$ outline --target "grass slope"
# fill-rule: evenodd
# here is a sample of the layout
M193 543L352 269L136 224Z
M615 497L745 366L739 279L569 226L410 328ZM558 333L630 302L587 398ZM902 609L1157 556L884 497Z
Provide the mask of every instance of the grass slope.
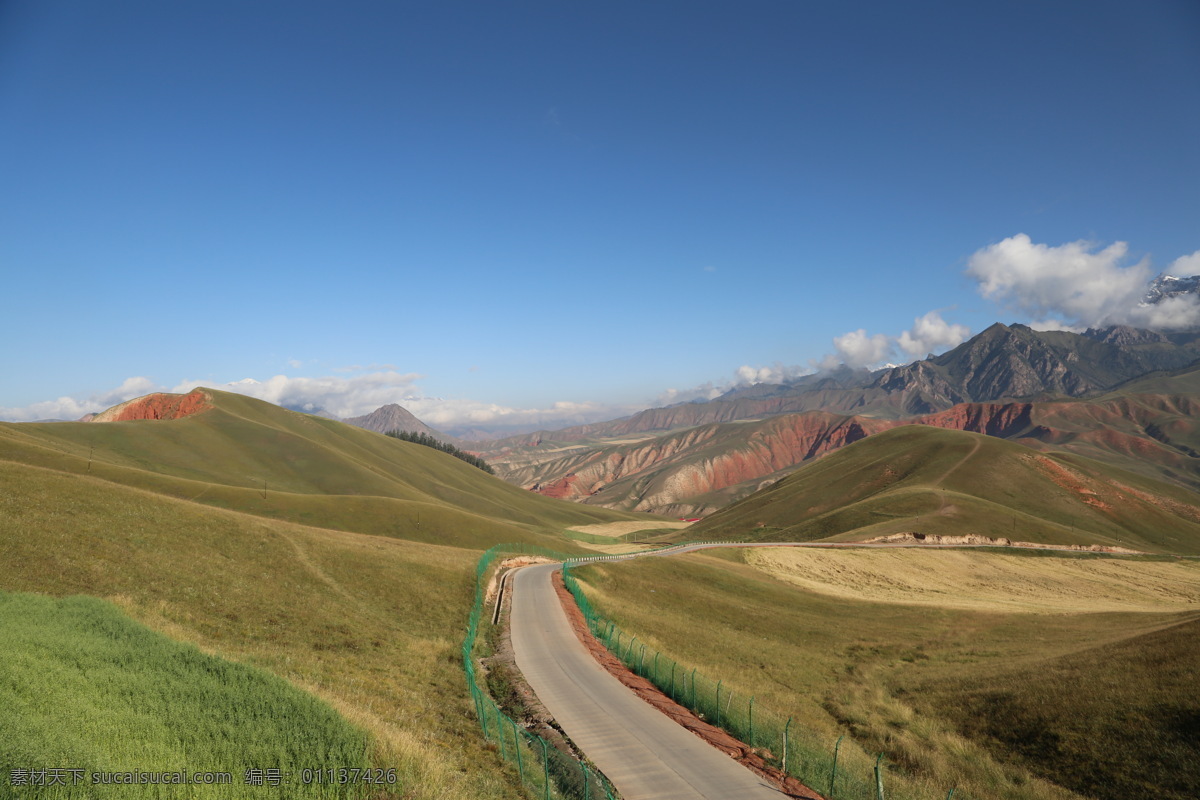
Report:
M916 705L947 717L970 739L982 742L1003 761L1025 764L1038 775L1101 800L1138 797L1186 800L1200 795L1200 702L1194 689L1200 670L1200 620L1194 619L1163 629L1031 665L995 667L920 685L912 694ZM1064 700L1064 687L1079 687Z
M761 541L860 539L906 531L942 535L974 534L1045 543L1114 545L1153 552L1200 553L1200 510L1193 492L1074 455L1037 452L1017 444L977 434L919 426L906 426L874 435L801 467L792 475L694 525L688 532L689 539L749 537Z
M0 575L0 589L63 596L85 593L111 600L138 621L205 651L268 670L313 693L374 736L374 765L398 769L397 796L424 798L517 797L518 791L479 737L458 663L464 619L473 598L474 550L308 527L204 506L95 478L0 461L0 559L8 566Z
M6 710L0 746L0 771L7 785L14 769L74 768L84 773L65 777L71 793L54 788L20 790L19 796L87 795L96 797L143 798L161 796L162 787L151 785L91 785L94 772L226 772L230 781L222 785L186 785L165 790L169 796L202 798L364 796L371 787L362 783L330 793L329 787L303 783L302 769L368 768L368 735L352 727L328 705L263 671L210 656L192 646L179 644L132 621L112 605L88 596L57 600L35 594L0 594L0 706ZM246 770L270 768L289 775L288 786L246 786Z
M207 390L215 407L180 420L89 423L0 424L0 459L95 477L209 505L316 526L483 549L497 543L556 533L566 526L650 517L561 503L516 488L440 452L330 420L297 413L239 395Z
M795 720L793 727L831 745L842 734L841 769L867 776L878 752L888 765L888 797L944 797L949 787L970 800L1035 800L1151 796L1182 800L1200 793L1193 765L1200 762L1200 743L1194 732L1200 701L1195 691L1198 615L1194 604L1198 565L1194 562L1159 562L1144 558L897 551L889 575L902 575L928 598L944 597L945 604L908 605L905 593L864 601L860 586L882 570L875 550L827 553L839 563L825 575L843 591L812 591L738 560L737 550L722 559L699 555L588 566L575 569L594 605L627 633L738 694ZM1145 589L1144 570L1192 587L1192 601ZM1032 610L1047 576L1054 576L1073 605L1042 598L1043 613L1014 613L1013 608ZM1104 613L1082 612L1087 596L1103 588ZM935 557L974 563L957 570L929 561ZM746 550L746 559L763 557L762 550ZM1104 569L1103 580L1093 580L1092 569ZM808 577L798 564L796 578Z

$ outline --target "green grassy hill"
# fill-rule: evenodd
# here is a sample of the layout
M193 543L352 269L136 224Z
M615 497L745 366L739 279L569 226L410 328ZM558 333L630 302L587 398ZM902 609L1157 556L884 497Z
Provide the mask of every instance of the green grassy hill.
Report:
M1041 543L1114 545L1153 552L1200 553L1200 511L1193 492L1078 456L1035 451L1018 444L972 433L921 426L905 426L871 436L802 467L790 476L697 523L688 532L688 538L749 538L766 541L869 538L903 532L939 535L978 535Z
M0 424L0 459L94 477L208 505L317 526L484 549L495 543L541 537L572 525L633 519L639 516L557 502L504 483L443 453L334 421L293 412L240 395L204 390L212 399L212 408L181 419L94 423Z
M463 798L522 796L514 778L480 736L461 672L459 648L473 596L474 567L482 549L500 541L523 541L574 551L564 528L605 522L656 518L570 504L527 493L442 452L235 395L210 392L213 407L182 419L94 423L4 424L0 432L0 591L102 597L154 630L214 655L266 670L321 698L372 738L371 764L397 770L397 785L383 788L378 797ZM20 756L32 767L61 765L52 729L42 724L40 737L26 736ZM125 769L169 770L150 746ZM103 730L103 703L78 710L89 731ZM170 717L152 710L143 719L147 729L170 730ZM50 717L29 708L20 723L35 728ZM142 667L140 651L122 655L132 670ZM106 745L97 735L88 752L104 752ZM298 750L318 744L302 736Z

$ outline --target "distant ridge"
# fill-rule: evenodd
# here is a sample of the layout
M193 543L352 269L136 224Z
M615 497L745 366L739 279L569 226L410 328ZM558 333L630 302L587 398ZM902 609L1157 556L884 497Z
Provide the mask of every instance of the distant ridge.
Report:
M1120 326L1075 333L1059 331L1039 332L1026 326L997 324L943 355L876 372L841 369L805 377L789 384L748 386L707 403L690 403L645 411L625 419L474 445L507 481L545 495L606 507L691 517L708 514L783 477L803 463L888 428L916 424L988 434L1041 450L1066 450L1194 490L1200 482L1200 333L1163 333Z
M564 442L674 430L700 425L811 411L861 415L891 419L941 412L961 403L995 402L1000 400L1092 397L1152 372L1182 369L1200 360L1200 331L1165 333L1117 325L1083 332L1037 331L1025 325L996 323L948 352L902 366L873 371L842 368L805 376L784 384L759 384L735 389L714 400L650 409L616 420L471 444L473 450L493 453L511 448L535 447L544 442Z

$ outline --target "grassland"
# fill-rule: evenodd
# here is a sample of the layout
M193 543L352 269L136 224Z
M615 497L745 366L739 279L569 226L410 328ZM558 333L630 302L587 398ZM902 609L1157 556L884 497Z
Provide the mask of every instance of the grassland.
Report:
M676 660L783 715L830 746L843 733L842 759L847 768L868 772L877 752L885 754L891 796L944 797L950 787L958 787L955 796L984 800L1048 800L1052 798L1153 796L1180 800L1197 796L1200 784L1179 759L1199 760L1195 723L1200 706L1194 683L1200 650L1196 643L1195 564L1039 555L1026 557L1028 571L1005 554L969 553L978 568L930 569L928 551L904 550L882 565L876 553L839 552L820 578L805 577L806 565L757 554L775 575L726 553L724 559L700 555L599 565L575 570L593 603L624 630ZM1035 595L1049 580L1061 595L1094 593L1104 583L1103 611L1085 611L1078 597L1067 611L1050 595L1040 613L1028 613ZM891 597L866 598L857 585L864 575L906 578ZM1142 585L1143 566L1159 585L1181 588L1180 594L1159 593ZM916 586L928 602L941 593L946 603L908 604ZM988 601L972 600L981 582L990 585ZM802 580L818 580L821 592L800 586ZM1128 788L1153 786L1155 791L1129 795ZM789 568L795 573L790 583L777 576Z
M140 623L210 654L268 671L323 700L372 738L371 764L397 770L397 785L384 796L427 798L519 797L515 779L479 735L460 665L459 649L473 594L474 567L481 549L497 542L520 541L573 550L562 529L599 522L638 519L637 515L581 507L526 493L440 452L329 421L300 415L245 398L213 392L216 407L187 419L91 424L0 425L0 578L0 590L58 596L85 594L109 600ZM167 769L149 754L139 768Z
M160 796L160 785L92 785L94 773L121 773L142 770L173 773L228 772L228 784L179 786L176 795L203 798L282 797L366 797L372 786L361 782L340 787L304 782L304 771L368 767L369 736L345 722L331 707L267 672L207 655L192 646L179 644L129 619L114 606L94 598L75 597L59 600L38 595L0 593L0 707L6 709L0 739L0 796L11 796L7 785L13 769L71 768L82 772L62 777L66 786L20 790L19 796L80 796L135 798ZM261 770L263 786L245 784L246 770ZM267 769L278 770L279 786L266 782Z
M1200 510L1194 492L1078 456L1034 451L1021 445L973 433L920 426L906 426L874 435L803 466L783 480L693 525L687 538L711 539L750 538L761 541L857 540L909 531L930 535L976 535L1053 544L1102 544L1152 552L1200 553Z

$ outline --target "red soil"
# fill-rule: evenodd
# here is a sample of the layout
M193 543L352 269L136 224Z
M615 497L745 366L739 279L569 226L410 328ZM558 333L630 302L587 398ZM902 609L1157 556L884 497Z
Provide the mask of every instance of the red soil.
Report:
M561 572L556 572L553 579L556 591L573 629L581 641L603 667L641 698L682 726L779 787L784 796L806 800L824 800L823 796L810 789L794 778L769 765L756 751L724 731L696 717L692 712L670 699L647 679L637 675L624 666L603 644L593 637L580 610L562 580Z
M95 416L92 422L111 422L149 420L178 420L212 408L211 398L201 390L197 389L185 395L164 393L150 394L115 406Z
M579 480L575 473L569 473L564 477L544 486L535 485L532 490L545 496L560 499L568 499L585 494L573 489L573 485Z

